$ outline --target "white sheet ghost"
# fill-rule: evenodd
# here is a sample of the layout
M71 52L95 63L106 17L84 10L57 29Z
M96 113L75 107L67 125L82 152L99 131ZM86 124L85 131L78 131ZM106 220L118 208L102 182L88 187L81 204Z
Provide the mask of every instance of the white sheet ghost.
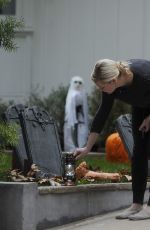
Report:
M64 136L64 151L71 152L72 152L78 147L83 147L86 143L88 135L88 111L87 96L84 87L84 83L82 78L78 76L74 76L71 80L70 85L66 99L65 112Z

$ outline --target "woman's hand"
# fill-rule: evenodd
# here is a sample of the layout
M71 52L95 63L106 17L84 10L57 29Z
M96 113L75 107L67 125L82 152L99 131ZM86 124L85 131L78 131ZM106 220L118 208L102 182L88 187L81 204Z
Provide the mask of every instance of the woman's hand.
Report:
M77 148L74 153L75 159L77 160L82 157L83 157L89 153L92 148L92 147L95 143L99 135L100 134L96 133L93 132L89 134L88 140L86 146L82 148Z
M77 148L74 153L75 159L78 160L80 158L84 157L86 154L87 156L87 154L89 151L87 147L83 147L85 148Z
M145 118L139 128L139 131L147 132L150 131L150 114L149 116Z

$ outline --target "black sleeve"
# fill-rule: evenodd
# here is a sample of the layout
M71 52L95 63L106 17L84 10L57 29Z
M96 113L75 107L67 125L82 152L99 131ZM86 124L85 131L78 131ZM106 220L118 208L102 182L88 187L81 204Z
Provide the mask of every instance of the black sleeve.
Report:
M101 132L107 119L110 112L111 111L114 100L114 95L112 94L108 94L103 92L102 95L102 102L98 109L94 118L92 124L90 132L94 132L99 133Z

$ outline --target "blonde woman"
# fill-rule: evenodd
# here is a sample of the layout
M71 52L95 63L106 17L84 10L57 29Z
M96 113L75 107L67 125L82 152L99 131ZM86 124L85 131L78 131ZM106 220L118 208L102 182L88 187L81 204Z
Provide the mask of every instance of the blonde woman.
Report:
M133 198L133 202L129 208L122 213L115 217L118 219L128 219L133 220L150 219L150 198L146 207L147 208L143 208L143 204L144 196L145 191L147 182L148 166L148 153L150 156L150 148L148 148L148 144L150 146L150 86L150 61L146 60L138 59L134 59L127 61L116 61L108 59L102 59L97 62L92 73L91 77L94 82L98 88L102 91L102 101L92 123L90 132L86 146L83 148L76 149L75 153L76 159L85 156L89 152L96 141L99 135L102 130L110 112L115 99L118 99L127 103L132 106L132 124L134 143L134 147L132 161L132 182Z

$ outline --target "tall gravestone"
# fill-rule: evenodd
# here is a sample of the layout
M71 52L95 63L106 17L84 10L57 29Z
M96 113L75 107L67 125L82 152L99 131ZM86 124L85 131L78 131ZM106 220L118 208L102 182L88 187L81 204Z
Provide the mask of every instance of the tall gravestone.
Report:
M56 175L61 176L63 172L62 167L62 155L59 138L58 136L57 129L54 119L48 115L47 111L46 111L41 108L34 106L26 109L24 115L25 120L25 125L28 138L30 142L31 150L31 154L33 163L37 164L41 171L51 176L55 176Z

